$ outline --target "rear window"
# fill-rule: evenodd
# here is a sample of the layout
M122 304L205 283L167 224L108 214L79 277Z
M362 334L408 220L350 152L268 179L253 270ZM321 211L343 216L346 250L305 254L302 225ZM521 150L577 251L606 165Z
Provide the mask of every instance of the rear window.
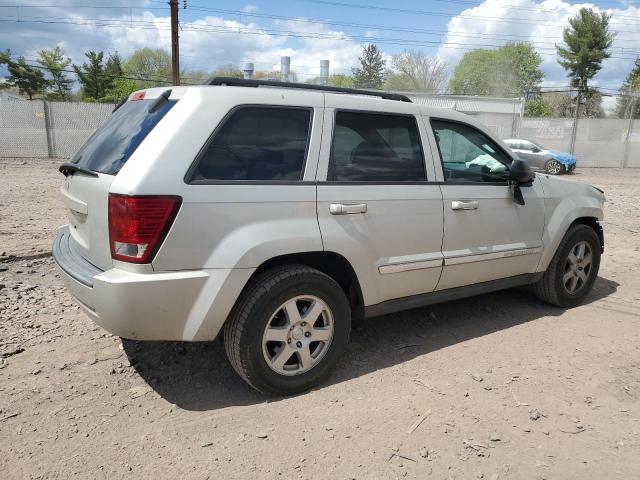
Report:
M191 183L207 183L219 181L301 181L303 173L311 124L312 110L307 108L294 108L252 106L237 108L215 134L200 156L190 178Z
M157 99L144 99L146 100L127 101L90 137L71 160L71 162L89 170L110 175L116 175L125 164L131 155L156 125L175 104L176 100L165 101L160 107L149 113L149 109Z

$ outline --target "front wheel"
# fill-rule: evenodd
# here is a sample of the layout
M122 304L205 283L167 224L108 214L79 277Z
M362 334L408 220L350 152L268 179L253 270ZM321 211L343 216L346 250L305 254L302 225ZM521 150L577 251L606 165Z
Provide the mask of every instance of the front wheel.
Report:
M533 285L534 293L542 300L554 305L567 308L575 306L581 303L590 291L598 275L601 253L601 245L598 236L594 230L588 226L580 224L574 224L569 230L561 242L548 268L541 279Z
M264 393L289 395L306 390L318 384L328 373L334 365L348 342L351 324L350 306L344 291L332 278L315 269L300 265L287 265L267 271L252 280L239 299L225 325L224 336L227 355L233 367L242 378L254 388Z
M556 160L552 159L547 162L545 166L545 171L549 174L554 175L558 175L562 173L563 169L563 167L561 163Z

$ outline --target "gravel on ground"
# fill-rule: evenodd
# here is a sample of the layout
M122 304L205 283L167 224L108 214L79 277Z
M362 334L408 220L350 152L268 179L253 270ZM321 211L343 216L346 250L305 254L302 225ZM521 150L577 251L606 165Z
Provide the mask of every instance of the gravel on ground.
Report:
M640 169L578 169L570 180L592 183L606 192L605 248L600 275L585 304L567 311L540 303L527 289L514 289L370 320L354 329L348 350L329 379L317 389L291 398L269 398L254 392L230 369L220 340L198 344L124 341L101 330L80 312L60 280L49 251L57 227L66 221L57 192L62 179L53 160L0 160L0 445L1 479L88 478L302 479L469 478L499 479L640 478L640 209Z

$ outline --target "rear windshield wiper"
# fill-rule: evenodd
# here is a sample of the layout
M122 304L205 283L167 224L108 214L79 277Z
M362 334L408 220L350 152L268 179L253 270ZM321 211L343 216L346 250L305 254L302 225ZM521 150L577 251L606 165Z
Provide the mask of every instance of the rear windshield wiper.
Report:
M117 110L127 102L128 98L129 97L124 97L114 108L112 111L112 113L116 112Z
M79 166L73 163L64 163L59 167L59 171L66 177L67 177L76 173L81 173L93 177L100 177L97 173Z
M149 108L147 112L151 114L158 110L164 103L168 101L172 91L173 90L169 89L160 94L160 95Z

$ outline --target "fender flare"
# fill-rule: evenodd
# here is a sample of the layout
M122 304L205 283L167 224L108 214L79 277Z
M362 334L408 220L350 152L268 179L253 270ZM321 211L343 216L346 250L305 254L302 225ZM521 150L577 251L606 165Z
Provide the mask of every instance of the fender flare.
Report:
M546 270L555 254L560 243L571 226L575 223L584 223L590 226L595 223L599 226L598 222L603 219L603 211L597 199L587 196L581 196L581 202L582 206L577 207L574 199L563 199L554 211L550 219L545 224L542 239L544 249L538 265L537 271L541 272ZM601 226L596 232L601 240L601 244L604 245L604 240Z

